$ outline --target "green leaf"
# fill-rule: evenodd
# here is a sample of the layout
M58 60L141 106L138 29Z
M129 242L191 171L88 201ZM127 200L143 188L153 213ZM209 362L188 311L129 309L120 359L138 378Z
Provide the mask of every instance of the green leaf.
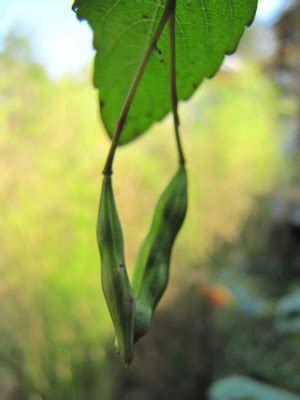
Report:
M73 7L79 19L86 19L94 31L94 45L97 52L95 62L94 83L100 94L101 115L107 131L112 138L115 125L132 82L153 34L164 11L167 0L76 0ZM204 79L212 77L218 71L226 54L230 54L235 51L246 26L251 24L254 18L257 6L257 0L177 0L176 25L177 74L178 94L180 100L188 99ZM158 43L158 49L153 53L128 115L127 122L121 138L121 144L131 141L143 133L155 122L165 117L171 108L169 81L169 44L167 28L165 29Z
M300 396L294 394L276 387L266 384L257 381L243 376L233 376L216 381L209 390L209 399L212 400L300 400Z
M278 303L276 310L276 315L275 326L278 332L283 333L291 333L300 334L300 288L296 287L292 292L282 298Z

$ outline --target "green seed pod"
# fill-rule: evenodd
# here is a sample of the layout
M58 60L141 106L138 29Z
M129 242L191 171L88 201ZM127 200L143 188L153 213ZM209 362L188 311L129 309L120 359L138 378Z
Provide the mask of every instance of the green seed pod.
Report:
M149 233L142 245L136 263L133 280L133 286L135 293L137 306L135 324L134 341L136 341L147 332L151 323L153 313L167 286L169 278L169 269L172 250L176 237L184 221L187 209L187 176L185 167L180 167L175 175L170 182L157 203Z
M118 216L113 193L111 176L104 176L98 217L97 230L97 237L101 260L101 274L103 291L110 314L115 328L118 344L118 348L125 365L129 365L132 361L133 357L133 338L135 314L135 304L134 295L129 281L125 263L123 236L120 222Z

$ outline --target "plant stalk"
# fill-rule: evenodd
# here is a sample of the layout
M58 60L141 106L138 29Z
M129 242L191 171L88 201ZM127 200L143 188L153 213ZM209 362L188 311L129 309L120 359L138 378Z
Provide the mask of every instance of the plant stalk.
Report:
M178 113L178 96L177 92L176 71L176 0L175 0L174 5L171 10L169 21L169 34L170 56L170 82L171 96L172 110L174 122L174 126L176 142L178 152L179 164L184 167L185 163L185 159L182 144L181 142L179 129L180 125L180 121Z
M148 47L137 71L123 106L119 117L117 121L115 131L110 148L103 172L103 175L107 176L112 174L112 167L116 150L118 146L122 132L124 128L131 105L134 98L143 75L152 55L152 54L156 47L158 41L176 3L176 0L168 0L165 9Z

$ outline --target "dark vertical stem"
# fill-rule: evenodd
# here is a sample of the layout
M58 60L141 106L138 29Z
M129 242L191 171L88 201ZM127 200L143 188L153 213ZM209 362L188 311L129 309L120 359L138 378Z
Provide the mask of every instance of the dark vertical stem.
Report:
M173 116L174 122L174 126L176 141L178 151L179 163L181 166L185 165L185 159L181 142L179 129L180 123L178 112L178 97L177 93L176 72L176 0L175 0L172 6L170 14L169 23L169 31L170 53L170 79L171 99Z
M174 7L175 0L168 0L165 9L148 47L137 71L134 79L130 88L122 109L119 117L117 121L115 131L107 159L105 165L103 172L104 175L111 175L113 162L116 150L119 143L122 132L124 128L131 105L134 98L139 85L150 59L164 28L170 16L170 12Z

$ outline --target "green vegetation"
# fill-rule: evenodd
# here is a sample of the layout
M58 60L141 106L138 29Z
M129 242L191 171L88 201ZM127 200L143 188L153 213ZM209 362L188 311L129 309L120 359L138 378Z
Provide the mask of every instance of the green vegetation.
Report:
M149 330L154 311L167 288L170 274L170 264L173 246L177 236L184 222L188 206L188 181L185 167L180 166L159 199L154 211L150 229L139 251L134 271L133 282L133 286L137 302L137 314L135 322L135 342Z
M133 140L145 132L155 122L165 117L172 108L170 97L170 70L172 62L172 55L175 55L178 99L187 100L195 91L204 78L209 78L217 73L226 54L231 54L235 51L246 26L251 24L254 18L258 0L238 0L226 3L222 0L216 0L212 3L195 0L188 1L182 0L164 0L155 4L150 0L116 3L111 0L75 0L73 8L76 12L80 20L87 20L94 32L94 45L97 51L94 73L94 84L99 89L101 113L107 131L112 138L115 134L116 122L120 122L122 133L119 143L126 143ZM176 35L174 26L166 29L170 16L176 13L177 20ZM135 97L129 100L131 107L120 117L131 94ZM123 130L123 117L129 112L126 125ZM170 51L172 45L177 53ZM138 88L133 89L137 82Z
M72 6L79 20L86 20L93 30L96 53L94 65L94 83L100 94L99 104L106 131L112 140L103 171L104 178L100 205L97 234L101 260L102 287L108 308L116 331L118 351L126 366L132 363L134 342L149 331L153 313L168 285L170 263L174 242L187 212L187 175L185 167L186 160L180 133L180 121L178 109L178 99L188 100L205 78L212 78L219 71L225 56L235 52L246 27L253 22L258 4L257 0L237 1L226 4L220 0L212 4L195 1L166 0L158 4L152 9L150 3L130 3L75 0ZM175 177L159 202L149 234L138 257L138 283L135 275L134 292L131 288L125 262L123 234L115 203L111 184L114 159L119 146L135 139L149 129L151 125L167 115L168 111L172 111L179 166L183 169L185 179ZM157 51L160 58L155 57Z
M221 380L214 385L211 391L211 400L233 400L231 399L250 400L254 399L257 400L299 400L300 396L294 395L286 391L280 390L269 385L263 384L258 382L254 380L248 379L244 377L236 376L222 380Z
M129 281L125 259L123 234L114 197L112 182L112 176L104 176L100 202L97 226L97 237L101 261L101 277L103 293L109 310L116 334L117 345L118 351L125 366L130 365L133 359L134 350L133 345L135 318L136 304L133 290Z
M300 355L295 350L299 343L299 333L278 333L271 323L275 321L280 331L280 306L276 315L269 313L280 298L288 294L293 278L282 273L284 261L270 252L261 225L265 224L268 207L262 208L259 222L242 234L245 221L256 209L256 199L267 196L272 189L282 168L280 141L275 134L278 130L276 92L256 65L249 65L237 73L223 73L208 85L204 84L201 91L188 106L182 105L184 137L190 175L189 216L183 228L173 256L173 267L166 296L159 308L155 325L144 342L137 345L135 362L128 371L121 370L110 351L114 340L112 327L101 292L99 263L95 231L101 172L109 144L99 124L95 95L89 84L87 71L76 77L67 76L57 81L50 80L42 67L33 62L27 41L10 36L0 56L0 88L1 98L0 121L0 201L2 212L0 222L1 249L0 268L0 392L3 399L54 400L100 400L146 398L154 398L191 399L195 393L202 393L216 378L233 374L251 375L290 391L299 391L297 372ZM176 161L169 149L175 144L167 119L137 142L135 146L122 148L116 161L118 172L114 185L126 237L127 264L130 274L140 245L152 217L152 210L161 191L172 175ZM225 273L234 270L242 259L257 267L247 271L247 262L238 274L258 292L257 308L263 314L251 316L232 304L230 299L237 296L230 287L238 288ZM279 277L275 283L270 273L274 267L283 281ZM234 304L245 304L245 297ZM239 292L246 293L245 285Z

